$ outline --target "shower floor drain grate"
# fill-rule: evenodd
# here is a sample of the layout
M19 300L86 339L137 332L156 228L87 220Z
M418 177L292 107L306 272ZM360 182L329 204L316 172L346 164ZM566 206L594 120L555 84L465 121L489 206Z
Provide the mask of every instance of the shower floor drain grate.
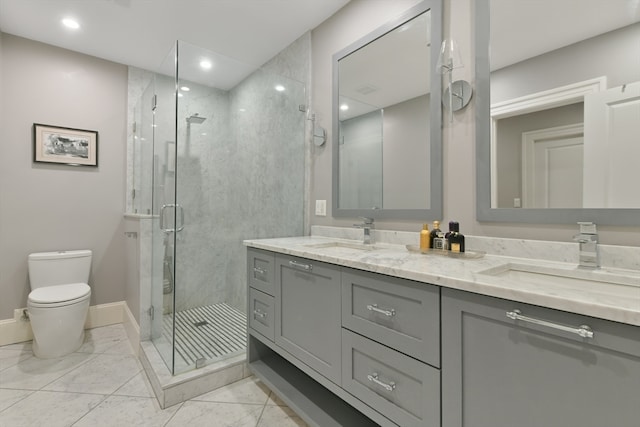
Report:
M170 343L174 339L176 369L195 364L197 360L203 357L207 359L207 362L220 358L245 353L246 343L246 318L245 314L225 303L221 303L179 311L175 315L175 323L172 315L163 315L164 330L163 334Z

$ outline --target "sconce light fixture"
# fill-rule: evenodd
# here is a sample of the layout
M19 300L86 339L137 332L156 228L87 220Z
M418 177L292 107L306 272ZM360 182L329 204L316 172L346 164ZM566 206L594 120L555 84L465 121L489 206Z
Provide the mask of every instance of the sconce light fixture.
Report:
M312 129L313 133L312 137L312 141L315 146L319 147L323 146L326 142L327 138L327 134L326 129L316 124L316 114L312 112L307 110L306 107L301 105L300 107L300 111L307 111L307 120L312 121Z
M442 43L436 66L437 73L447 76L448 80L442 100L443 104L449 111L450 122L453 122L453 112L458 111L467 106L471 98L473 91L469 82L462 80L453 81L452 73L454 69L464 67L457 44L453 39L445 39Z

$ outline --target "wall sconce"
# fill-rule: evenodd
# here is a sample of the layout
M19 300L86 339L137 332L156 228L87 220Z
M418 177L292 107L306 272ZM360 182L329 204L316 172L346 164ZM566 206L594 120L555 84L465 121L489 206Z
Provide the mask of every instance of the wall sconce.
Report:
M327 133L326 129L316 124L316 114L308 110L306 106L300 105L298 110L307 112L307 120L312 121L312 141L315 146L319 147L323 146L326 142L327 138Z
M452 75L454 69L464 67L457 44L454 40L449 39L445 39L442 43L436 66L436 73L448 76L448 82L443 94L442 103L449 111L450 122L453 122L453 112L461 110L469 104L473 91L470 84L466 81L462 80L453 81Z
M327 130L322 127L318 126L314 124L313 131L313 141L314 145L319 147L324 145L327 139L327 135L326 131Z

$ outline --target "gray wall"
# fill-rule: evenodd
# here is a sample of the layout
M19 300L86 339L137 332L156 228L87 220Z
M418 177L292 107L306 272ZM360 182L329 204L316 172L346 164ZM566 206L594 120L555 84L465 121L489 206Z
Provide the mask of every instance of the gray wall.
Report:
M124 205L125 153L127 89L127 68L121 65L6 34L2 35L1 94L0 102L3 125L1 129L2 153L0 157L0 296L0 319L13 318L13 309L26 307L29 286L27 268L27 255L32 252L85 248L93 250L93 261L90 282L92 289L91 305L124 300L124 236L122 224ZM95 168L32 163L32 126L34 122L61 126L95 130L99 132L99 166Z
M354 218L338 219L331 217L331 152L333 141L331 133L331 59L333 54L414 5L418 1L351 0L348 4L312 32L313 68L313 108L318 118L318 124L329 130L328 141L322 148L315 147L312 153L312 163L311 202L317 199L327 199L327 217L311 216L311 224L317 225L352 226ZM503 223L482 223L476 221L475 172L475 97L465 110L454 113L453 123L443 120L443 146L444 214L443 221L458 220L461 224L461 231L470 235L560 241L571 241L578 225L558 225ZM454 70L453 80L465 79L475 86L473 25L475 1L471 0L444 0L444 37L456 39L465 67ZM601 243L637 246L640 239L640 230L636 227L598 226ZM375 228L414 231L421 230L421 221L378 220ZM636 50L623 49L621 54L627 56Z

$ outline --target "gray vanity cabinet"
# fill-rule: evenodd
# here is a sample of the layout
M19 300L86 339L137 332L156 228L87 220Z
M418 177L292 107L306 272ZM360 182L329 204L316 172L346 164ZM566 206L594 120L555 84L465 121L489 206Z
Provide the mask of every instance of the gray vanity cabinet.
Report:
M505 426L532 427L640 427L640 328L565 312L443 288L442 293L442 427L500 427ZM584 338L577 334L581 330L584 335L593 332L593 338ZM512 320L517 315L526 317Z
M341 294L340 267L312 260L277 254L275 266L275 281L276 285L275 296L275 340L276 344L339 386L341 382Z

